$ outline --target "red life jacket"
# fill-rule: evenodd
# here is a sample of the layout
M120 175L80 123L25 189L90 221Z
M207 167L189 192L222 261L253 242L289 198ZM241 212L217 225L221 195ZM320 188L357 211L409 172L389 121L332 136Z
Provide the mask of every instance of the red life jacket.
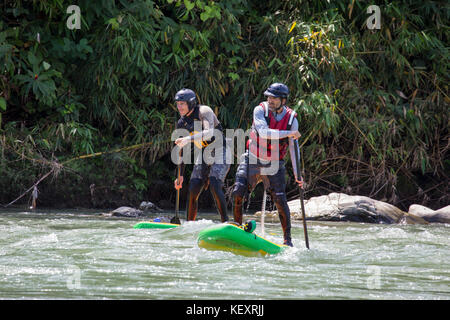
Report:
M278 140L279 144L272 144L270 140L261 138L253 125L250 135L250 138L247 144L247 146L252 153L259 159L275 161L282 160L286 155L289 145L288 138L285 138ZM264 109L266 119L269 129L284 130L290 130L294 119L298 114L288 107L286 107L286 113L282 119L277 122L271 111L270 113L267 102L264 102L259 105Z

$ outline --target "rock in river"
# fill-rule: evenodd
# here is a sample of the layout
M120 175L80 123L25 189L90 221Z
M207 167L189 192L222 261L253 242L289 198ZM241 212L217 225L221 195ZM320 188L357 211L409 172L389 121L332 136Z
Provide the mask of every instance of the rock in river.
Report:
M118 208L106 214L102 214L105 216L115 217L119 217L136 218L149 216L151 213L164 211L151 202L142 201L138 209L132 207L124 206Z
M438 210L433 210L424 206L423 206L416 204L412 204L409 208L408 212L415 215L420 217L429 222L436 223L450 223L450 205L442 208Z
M348 221L370 223L384 223L388 224L397 223L416 224L414 223L424 224L428 223L423 218L403 211L396 207L390 204L363 196L353 196L341 193L330 193L330 194L317 197L313 197L304 201L305 205L305 214L307 220L329 221ZM288 202L292 219L302 219L301 208L299 198ZM277 214L277 210L270 213L266 213L269 217ZM256 215L260 215L259 211Z
M149 201L144 201L140 203L139 209L145 211L157 212L161 212L164 211L153 203Z
M144 212L141 210L130 207L124 206L123 206L116 209L111 212L111 216L116 217L129 217L133 218L140 217L144 215Z

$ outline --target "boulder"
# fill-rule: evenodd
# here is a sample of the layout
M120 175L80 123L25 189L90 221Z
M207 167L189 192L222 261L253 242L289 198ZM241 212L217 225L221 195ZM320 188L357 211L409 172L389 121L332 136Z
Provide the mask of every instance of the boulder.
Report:
M139 207L140 210L145 211L158 212L162 212L163 210L151 202L149 201L142 201Z
M424 206L418 205L419 204L414 204L409 207L408 212L411 214L418 216L422 218L428 222L435 223L450 223L450 205L442 208L438 210L433 210Z
M420 217L413 214L407 213L390 204L363 196L353 196L341 193L330 193L330 194L317 197L313 197L304 201L306 220L331 221L346 221L370 223L382 223L391 224L395 223L416 224L426 224L426 221ZM301 208L299 198L288 202L292 219L302 219ZM277 211L265 214L270 219L277 216ZM261 216L261 211L256 214Z
M124 206L122 206L110 212L111 216L116 217L128 217L133 218L140 217L144 215L144 212L141 210L130 207Z
M138 209L132 207L124 206L118 208L106 214L102 214L105 216L114 217L120 217L135 218L151 216L152 213L158 212L162 212L163 210L151 202L147 201L142 201Z

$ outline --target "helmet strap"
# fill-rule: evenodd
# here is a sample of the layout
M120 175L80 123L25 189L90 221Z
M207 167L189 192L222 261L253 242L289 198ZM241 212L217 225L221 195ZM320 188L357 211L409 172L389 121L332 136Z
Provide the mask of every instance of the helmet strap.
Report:
M189 111L186 113L185 117L188 117L189 116L193 113L194 107L190 108L192 107L189 107Z
M278 113L279 113L280 110L283 109L284 105L283 104L279 104L281 105L275 110L277 114Z

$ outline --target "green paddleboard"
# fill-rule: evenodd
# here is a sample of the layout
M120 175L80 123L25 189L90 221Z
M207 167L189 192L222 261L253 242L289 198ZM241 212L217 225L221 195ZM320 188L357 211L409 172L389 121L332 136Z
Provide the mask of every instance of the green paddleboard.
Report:
M175 224L157 221L144 221L136 224L133 228L136 229L166 229L175 228L180 226L179 224Z
M255 234L254 233L245 231L243 226L239 226L228 223L224 223L206 228L200 232L197 240L198 246L210 250L218 250L231 252L239 255L250 256L264 256L273 254L277 254L283 251L287 246L274 243Z

